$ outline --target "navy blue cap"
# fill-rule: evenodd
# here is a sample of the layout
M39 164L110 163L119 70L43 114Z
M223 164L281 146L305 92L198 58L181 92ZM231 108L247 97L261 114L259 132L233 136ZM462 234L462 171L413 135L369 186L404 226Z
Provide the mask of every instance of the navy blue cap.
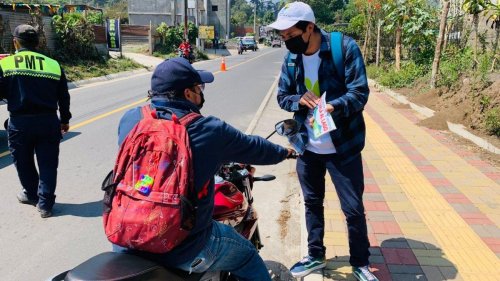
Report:
M152 90L158 93L164 93L173 90L182 90L193 86L196 84L210 83L214 81L214 77L212 73L207 71L199 70L194 69L188 60L179 57L166 60L159 64L156 68L152 76L151 83L151 90Z

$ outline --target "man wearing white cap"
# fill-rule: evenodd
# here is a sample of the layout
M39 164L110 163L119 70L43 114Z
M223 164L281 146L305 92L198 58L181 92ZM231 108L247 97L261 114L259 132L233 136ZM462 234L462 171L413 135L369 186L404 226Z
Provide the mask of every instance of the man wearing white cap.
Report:
M379 280L369 271L369 244L365 214L362 198L364 187L364 182L361 152L365 143L365 125L362 112L368 99L369 91L363 59L359 48L353 39L338 33L327 33L316 26L314 13L309 5L301 2L292 2L281 9L276 21L267 27L278 30L289 52L284 61L278 87L278 102L281 108L294 113L294 119L298 121L300 129L298 134L290 138L290 142L301 155L297 161L297 171L304 198L306 215L306 225L308 233L308 255L289 269L294 277L301 277L326 266L326 249L323 242L325 225L324 220L325 174L329 172L339 198L342 210L347 221L350 255L350 263L353 267L353 274L359 280ZM313 132L312 123L313 109L319 104L321 94L325 94L326 108L335 122L336 129L317 138Z

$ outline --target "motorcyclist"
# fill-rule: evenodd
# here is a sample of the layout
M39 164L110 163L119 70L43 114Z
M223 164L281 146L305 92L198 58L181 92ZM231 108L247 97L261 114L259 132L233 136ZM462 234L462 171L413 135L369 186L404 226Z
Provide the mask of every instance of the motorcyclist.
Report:
M179 46L180 55L191 62L192 62L193 57L192 56L193 52L192 47L188 40L184 40Z
M199 197L195 227L181 244L166 253L156 254L114 246L114 251L131 253L157 262L167 267L173 267L189 272L224 271L229 272L242 281L247 280L271 281L267 268L254 246L231 227L212 220L214 205L214 174L224 162L237 162L262 165L277 163L292 155L293 151L272 143L260 137L247 135L214 116L202 117L187 126L193 158L194 178L195 189ZM151 81L151 104L156 110L158 118L171 119L172 112L179 118L190 112L199 113L204 103L204 85L214 80L212 73L203 71L197 72L184 58L174 58L163 62L156 68ZM140 107L129 111L122 117L119 127L119 143L123 142L126 136L142 117Z

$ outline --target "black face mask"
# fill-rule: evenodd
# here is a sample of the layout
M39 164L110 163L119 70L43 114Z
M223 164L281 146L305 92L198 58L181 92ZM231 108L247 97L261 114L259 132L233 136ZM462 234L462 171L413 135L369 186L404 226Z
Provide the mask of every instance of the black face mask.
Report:
M302 34L297 36L296 36L285 41L286 48L292 53L295 54L304 54L308 48L310 39L306 44L302 38Z
M204 97L204 93L201 91L199 94L201 98L201 101L199 105L197 105L198 109L201 110L203 106L205 101Z

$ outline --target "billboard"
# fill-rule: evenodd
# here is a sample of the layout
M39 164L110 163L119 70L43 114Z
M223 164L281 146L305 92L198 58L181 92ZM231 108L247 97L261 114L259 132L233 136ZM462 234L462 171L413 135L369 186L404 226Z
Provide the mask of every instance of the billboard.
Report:
M201 39L214 39L214 26L199 26L199 31L198 38Z
M107 41L108 49L112 51L121 51L120 24L120 19L107 19L106 24L106 37Z

